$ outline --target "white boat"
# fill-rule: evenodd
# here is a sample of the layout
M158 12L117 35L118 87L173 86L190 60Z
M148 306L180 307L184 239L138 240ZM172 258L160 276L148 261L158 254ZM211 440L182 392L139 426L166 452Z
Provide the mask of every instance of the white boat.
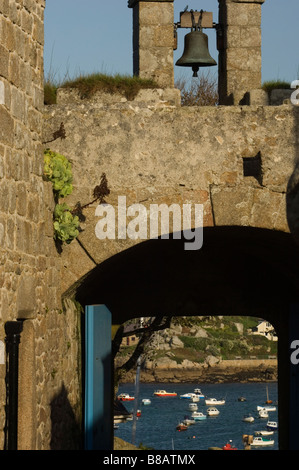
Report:
M215 398L211 398L209 399L205 399L205 404L208 405L223 405L225 404L225 400L224 399L220 400L218 400Z
M191 397L191 401L195 403L199 402L200 401L200 397L196 395L195 395Z
M259 431L255 431L255 435L258 436L266 436L273 435L274 433L273 429L272 431L268 430L270 431L265 430L261 430Z
M189 403L189 410L194 411L196 411L198 409L198 405L195 403Z
M200 388L195 388L194 390L194 394L198 396L199 398L203 398L205 397Z
M191 399L189 400L196 402L194 401L198 402L200 399L200 395L196 394L191 392L192 393L188 393L181 395L180 396L181 399Z
M184 399L191 399L194 394L192 393L187 393L179 396L181 397L179 398Z
M123 401L133 401L135 399L132 395L131 397L128 393L123 393L117 396L118 400Z
M274 421L268 421L267 424L267 428L271 430L276 430L278 427L278 423Z
M147 405L151 404L151 400L149 399L145 399L147 398L143 399L142 398L142 403L143 405Z
M220 413L218 409L214 407L209 407L207 410L208 417L209 416L216 416L220 414L218 413Z
M192 417L193 417L195 421L203 420L206 419L206 414L205 416L202 412L198 412L196 411L192 413Z
M251 445L252 446L269 446L274 445L274 440L270 440L265 438L261 436L256 436L258 437L254 437L252 442Z
M268 412L271 411L276 411L276 407L274 406L266 405L268 406L257 406L257 411L261 411L259 410L264 409L268 411Z
M259 417L262 418L268 418L269 416L268 411L265 409L260 409L258 413L259 413Z
M186 416L183 421L183 425L184 424L187 426L194 424L195 424L195 420L192 416L192 418L190 418Z
M245 415L243 418L243 421L246 422L250 422L250 423L254 422L254 417L252 415L248 414L249 415Z

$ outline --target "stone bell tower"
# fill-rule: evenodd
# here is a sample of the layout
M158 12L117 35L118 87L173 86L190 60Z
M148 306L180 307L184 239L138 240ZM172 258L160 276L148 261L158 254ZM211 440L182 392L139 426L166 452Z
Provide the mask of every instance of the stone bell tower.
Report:
M174 67L173 60L174 38L174 15L173 0L128 0L128 6L133 9L133 73L143 78L152 79L156 81L161 87L174 88Z
M266 104L266 95L261 89L261 7L265 0L218 0L219 6L219 13L218 24L215 24L215 39L219 53L218 62L218 79L219 105ZM128 6L133 9L133 73L141 77L154 79L162 87L174 88L174 68L173 51L175 47L174 28L174 0L128 0ZM194 8L200 9L200 0L194 0Z
M258 100L260 104L264 104L265 96L261 89L261 6L265 0L218 0L219 4L219 19L217 27L217 47L219 52L218 67L218 82L219 98L220 104L230 105L251 104L253 100Z

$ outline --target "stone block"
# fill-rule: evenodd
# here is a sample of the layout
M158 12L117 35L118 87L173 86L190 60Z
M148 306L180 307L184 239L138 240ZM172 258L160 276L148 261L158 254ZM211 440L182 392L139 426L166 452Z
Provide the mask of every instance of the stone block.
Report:
M7 50L12 51L14 51L16 42L15 41L15 29L14 25L11 21L7 20L5 24L5 42L4 44Z
M156 26L158 25L161 27L166 25L173 24L173 3L157 2L139 2L139 20L141 25L146 25L144 24Z
M261 52L259 48L245 48L239 47L241 48L233 48L227 50L227 70L235 70L244 71L259 72L261 69Z
M25 97L23 92L18 89L14 87L13 87L11 91L11 110L12 116L23 122L25 121Z
M33 22L33 16L30 12L25 9L22 9L21 14L21 26L23 30L27 34L31 35L32 34Z
M250 96L249 101L250 99L250 105L258 105L267 106L269 103L268 93L265 90L261 89L257 89L253 90L250 90Z
M16 311L17 309L17 318L33 318L35 314L36 296L35 292L36 288L36 277L29 273L25 273L21 275L17 292Z
M234 25L242 27L255 26L260 27L261 23L261 8L259 4L248 3L247 5L242 4L238 3L228 3L227 6L226 20L228 26Z
M17 189L17 211L18 215L25 216L27 211L27 192L26 185L22 182L18 184Z
M14 52L10 54L9 59L9 79L12 83L14 85L18 88L21 87L20 68L19 58L15 52Z
M0 131L0 142L5 144L12 145L13 145L14 137L14 122L9 112L2 106L0 106L0 124L1 122Z
M0 43L0 55L1 59L0 64L0 76L7 78L8 78L9 70L9 53L7 49Z
M289 231L285 211L285 202L283 194L243 185L239 185L231 188L218 186L211 187L211 197L215 222L216 226L234 225L239 226L253 226L261 228L282 230L287 232Z

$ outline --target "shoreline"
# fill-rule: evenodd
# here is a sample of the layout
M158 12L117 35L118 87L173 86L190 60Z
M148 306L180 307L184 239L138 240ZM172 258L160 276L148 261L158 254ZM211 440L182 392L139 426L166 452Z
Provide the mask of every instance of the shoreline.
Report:
M140 371L140 383L223 383L239 382L239 383L262 382L277 382L278 378L277 373L277 359L260 360L256 359L248 360L234 360L222 361L216 365L210 366L205 365L194 368L159 368L143 370ZM120 383L135 383L136 371L134 370L126 374L126 377L121 380Z

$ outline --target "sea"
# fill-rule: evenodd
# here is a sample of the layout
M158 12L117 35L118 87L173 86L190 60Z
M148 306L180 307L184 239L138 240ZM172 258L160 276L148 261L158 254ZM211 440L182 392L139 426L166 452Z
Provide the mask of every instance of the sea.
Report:
M245 449L241 438L245 434L254 435L254 431L266 430L267 420L278 422L278 398L277 383L264 383L190 384L162 384L156 383L146 384L140 383L137 394L137 402L123 402L128 412L134 412L135 407L141 411L141 416L136 419L118 424L118 429L114 429L114 435L128 442L145 449L169 451L207 450L211 447L223 447L229 440L233 446L239 450ZM191 400L180 398L180 394L193 393L195 388L200 388L202 393L208 398L225 399L225 404L216 406L221 413L217 416L208 418L190 425L186 431L179 431L175 428L186 416L191 417L192 413L188 406ZM267 393L277 411L269 411L269 418L260 418L256 406L266 406ZM134 397L136 391L135 384L121 384L117 393L128 393ZM274 431L274 435L268 437L274 440L274 445L267 447L255 447L254 450L278 450L278 431ZM159 389L177 393L177 397L157 397L152 394ZM197 411L201 411L205 414L207 407L203 398L199 400ZM246 414L250 414L255 418L253 423L244 422L243 419ZM141 404L144 398L149 398L152 402L148 405ZM244 397L246 401L239 401L239 397Z

